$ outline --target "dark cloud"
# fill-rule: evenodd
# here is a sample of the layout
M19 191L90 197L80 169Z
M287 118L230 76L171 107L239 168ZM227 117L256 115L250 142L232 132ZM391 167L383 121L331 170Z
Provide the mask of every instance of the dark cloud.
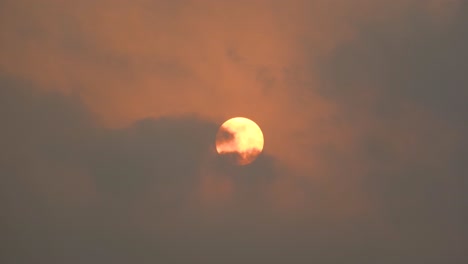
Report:
M466 250L467 229L463 223L467 218L467 185L465 180L467 159L466 146L468 109L466 104L468 80L464 71L468 68L467 51L462 47L468 44L467 19L461 15L454 17L446 27L435 27L431 16L418 10L394 21L363 25L357 38L337 48L336 52L319 62L323 84L320 90L321 94L330 99L339 102L341 121L359 131L356 136L356 144L352 151L353 155L369 166L367 172L363 174L363 187L373 201L376 211L385 221L388 228L406 242L394 248L401 259L395 262L414 263L463 262L462 252ZM468 6L465 2L460 8L460 14L466 13ZM332 160L339 155L335 151Z
M402 103L411 103L433 113L437 118L464 123L468 110L463 98L468 96L466 88L468 81L464 72L468 65L467 53L464 48L468 43L468 20L461 15L467 12L468 5L464 2L457 10L457 16L452 17L448 25L441 27L435 27L432 16L420 10L415 10L397 20L363 25L357 38L350 43L343 44L332 56L328 57L321 63L322 75L326 81L325 85L320 88L323 94L339 100L344 106L357 107L365 96L377 96L374 111L381 118L395 118Z
M217 133L216 138L216 142L222 143L227 142L233 139L234 139L234 133L232 132L228 129L224 127L220 127L219 131Z
M193 261L233 263L246 262L293 263L309 263L313 261L333 262L372 263L383 256L388 263L396 261L434 263L441 261L461 262L464 242L465 197L463 191L460 160L453 160L459 167L441 168L438 172L422 164L404 165L386 154L358 153L374 166L362 182L372 201L372 208L364 210L360 216L350 216L328 207L338 205L332 200L338 198L351 199L350 193L338 194L336 186L347 181L345 172L325 175L330 178L325 183L296 178L292 193L306 191L305 206L288 210L276 209L270 191L277 183L287 184L293 172L277 163L273 157L263 153L252 165L239 167L227 162L213 153L217 124L192 116L141 120L126 128L110 129L97 125L78 98L51 93L40 93L28 87L28 83L2 78L1 112L4 128L1 133L2 145L1 174L3 253L4 263L60 263L151 263L155 262L184 263ZM234 190L230 199L221 202L219 207L206 207L199 197L202 178L210 174L219 179L227 179ZM347 158L331 154L332 164L338 164ZM354 206L345 203L338 206Z
M97 125L77 98L60 95L55 93L43 94L32 89L28 83L2 77L1 84L1 111L4 128L1 132L2 149L1 153L2 197L4 242L2 247L6 249L4 256L6 263L52 262L89 263L100 263L104 261L127 263L141 259L142 263L175 259L187 261L192 258L178 254L190 253L191 249L181 240L188 240L195 247L201 243L193 240L194 235L206 240L211 236L212 242L202 242L211 245L217 237L202 220L202 210L197 201L202 170L212 170L216 177L226 177L234 182L239 190L236 205L231 205L231 209L238 207L238 217L244 218L245 204L261 202L262 188L274 174L272 160L266 155L261 156L256 163L245 167L238 167L224 161L213 153L217 124L192 116L141 120L128 127L120 129L107 129ZM145 234L140 232L156 229L165 236ZM180 248L184 252L171 252L173 246ZM198 234L197 228L202 228L207 237ZM155 223L150 223L141 217L152 219ZM235 225L233 218L227 222ZM163 226L170 226L167 231Z

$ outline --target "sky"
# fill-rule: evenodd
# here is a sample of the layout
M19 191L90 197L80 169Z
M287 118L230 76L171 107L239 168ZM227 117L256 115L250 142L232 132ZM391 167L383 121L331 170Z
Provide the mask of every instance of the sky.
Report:
M348 263L422 263L468 263L468 79L468 2L464 0L248 0L81 0L0 0L0 233L0 263L44 263L175 263ZM262 154L250 165L238 166L222 161L215 151L216 130L227 119L237 116L251 118L262 128L266 143Z

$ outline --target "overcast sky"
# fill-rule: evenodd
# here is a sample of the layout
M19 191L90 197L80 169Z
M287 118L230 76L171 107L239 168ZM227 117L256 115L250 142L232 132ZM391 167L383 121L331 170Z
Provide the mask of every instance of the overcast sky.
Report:
M52 0L0 0L0 234L0 262L5 264L54 263L86 264L121 263L256 263L457 264L468 263L468 2L463 0L242 0L236 1L210 0L90 0L74 1ZM240 168L218 158L214 146L217 129L227 119L236 116L250 117L262 128L265 139L264 153L252 164Z

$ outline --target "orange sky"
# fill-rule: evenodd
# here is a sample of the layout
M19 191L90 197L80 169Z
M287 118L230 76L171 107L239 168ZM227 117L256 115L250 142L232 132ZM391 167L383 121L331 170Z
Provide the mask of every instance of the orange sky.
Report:
M56 0L47 0L40 3L33 1L6 1L11 9L2 13L0 71L32 81L41 88L80 96L101 124L110 127L123 127L143 118L194 114L220 124L232 116L244 116L252 119L260 125L265 135L265 151L293 169L314 179L333 170L323 159L321 149L330 146L350 156L363 132L379 126L379 122L366 114L353 121L341 119L343 110L339 102L321 95L319 91L328 84L320 77L320 61L332 54L336 48L353 41L359 34L359 26L363 24L390 23L396 17L403 17L415 10L422 10L436 22L447 23L457 7L458 1L415 1L402 0L387 2L366 0L352 1L248 1L131 1L87 1L71 2ZM360 108L371 109L380 95L371 86L360 95ZM350 175L358 175L368 168L356 160L343 165ZM400 132L404 138L408 132L396 123L394 132L382 131L382 137L391 137ZM416 120L429 123L428 117L422 111ZM420 153L409 153L403 146L403 155L414 156ZM405 25L394 25L392 30L398 30ZM412 116L402 123L412 122Z
M354 224L370 237L364 242L372 244L373 235L387 243L420 245L420 235L432 232L427 247L450 251L449 241L458 241L460 197L461 166L466 144L465 100L466 74L466 3L462 0L401 0L387 1L365 0L166 0L89 0L77 1L55 0L5 0L0 3L0 98L6 134L0 137L4 152L0 152L0 176L2 167L11 169L14 176L3 186L14 216L27 218L29 210L21 211L22 199L10 199L17 193L35 195L48 206L39 209L59 215L61 211L93 217L95 212L88 214L88 209L113 214L122 221L109 226L110 233L127 228L157 235L176 232L196 232L199 228L214 236L220 230L253 230L253 240L272 233L278 235L321 232L321 241L306 237L302 244L322 244L332 230L342 248L349 236L351 244L359 244L361 237ZM254 164L245 170L219 163L214 148L216 127L235 116L249 117L261 127L265 139L264 152ZM415 219L428 219L430 214L439 221L414 226ZM271 220L272 224L258 227L249 223L251 217L263 223ZM442 226L452 226L447 235L433 231ZM127 174L132 175L136 185L127 188ZM18 93L7 90L11 85ZM29 88L21 91L24 82Z
M14 10L2 13L1 70L37 83L40 87L78 94L101 121L110 126L123 126L141 118L166 116L193 113L220 123L231 116L247 116L259 123L265 132L266 150L288 162L295 162L304 157L303 163L314 163L313 157L301 150L302 146L313 146L328 141L346 143L352 135L337 124L326 124L337 115L337 103L319 96L314 88L322 84L315 70L314 59L327 56L336 47L351 40L357 34L355 25L403 15L413 5L428 8L437 19L439 14L433 10L442 10L444 15L456 6L455 0L451 6L442 1L394 1L387 3L366 0L352 1L256 1L205 1L159 2L139 0L130 4L126 1L82 1L74 3L48 0L40 4L33 1L6 1ZM300 133L306 130L314 135L305 137ZM443 5L444 9L433 9L434 5Z

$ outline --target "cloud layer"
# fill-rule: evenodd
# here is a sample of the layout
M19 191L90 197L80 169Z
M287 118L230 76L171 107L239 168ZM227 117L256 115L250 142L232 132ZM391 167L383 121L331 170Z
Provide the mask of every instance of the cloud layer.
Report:
M315 263L465 263L467 239L467 112L467 70L468 21L465 16L468 6L463 0L340 1L85 1L69 3L53 1L7 1L0 3L0 146L0 203L2 210L2 263ZM242 115L257 121L265 134L265 151L251 166L237 167L217 156L214 146L217 129L225 119Z

